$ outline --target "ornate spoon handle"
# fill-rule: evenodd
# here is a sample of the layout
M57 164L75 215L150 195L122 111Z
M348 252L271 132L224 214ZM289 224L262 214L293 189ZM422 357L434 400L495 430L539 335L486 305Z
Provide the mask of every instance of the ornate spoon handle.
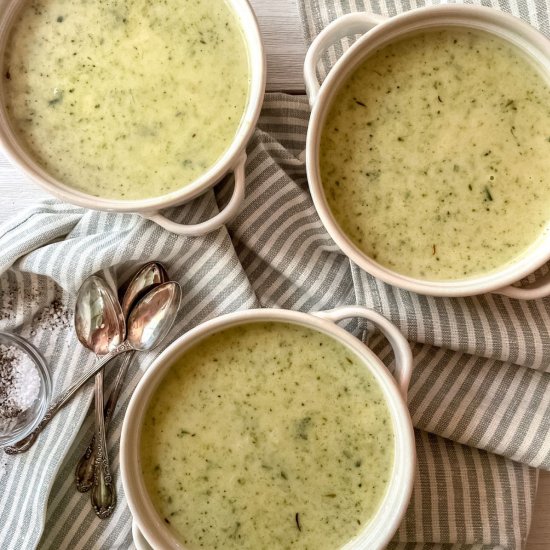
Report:
M64 391L55 399L38 425L33 432L23 439L15 444L4 449L7 454L13 455L25 452L33 445L38 436L57 413L74 395L78 390L106 364L113 358L119 354L133 350L129 342L125 341L112 351L104 356L90 367L79 377L77 381Z
M96 455L94 467L94 481L91 496L92 505L97 516L101 519L107 519L112 513L116 504L116 492L111 473L105 432L104 411L103 382L103 374L101 370L96 376L95 390L96 414Z
M81 492L86 492L90 490L93 484L94 474L95 452L96 448L95 443L95 433L89 445L77 465L75 472L75 478L77 490ZM124 379L134 354L130 352L124 357L123 362L118 371L113 389L110 395L104 410L104 422L107 429L115 410L119 395L123 386Z

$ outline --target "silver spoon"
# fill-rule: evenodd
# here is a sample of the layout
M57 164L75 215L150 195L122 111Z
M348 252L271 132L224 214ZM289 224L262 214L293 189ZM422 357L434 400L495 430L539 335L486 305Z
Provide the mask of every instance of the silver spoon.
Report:
M122 301L122 310L125 318L127 318L134 304L150 290L159 284L169 281L169 276L162 264L155 262L148 262L140 268L130 281L124 293Z
M133 351L144 351L153 349L162 341L169 331L173 324L181 301L181 289L177 282L166 282L153 289L136 304L129 316L127 336L126 340L87 369L80 378L54 400L37 428L28 436L17 443L4 449L7 454L17 454L27 451L35 441L38 435L55 415L74 395L78 390L106 364L112 359L122 353Z
M126 330L125 323L125 318L117 298L114 293L104 280L96 276L92 276L84 281L77 294L74 319L76 335L81 344L98 355L105 355L118 346L124 339ZM102 369L95 376L95 447L93 473L93 484L102 496L102 506L95 508L99 511L98 515L102 518L109 517L116 504L116 492L110 468L106 438L104 418L104 378Z
M156 262L148 262L133 277L127 287L122 300L122 311L124 318L128 319L131 308L140 297L159 284L168 281L169 277L163 266ZM95 433L88 447L76 466L75 473L75 479L77 490L81 492L86 492L92 488L94 478L95 450ZM124 379L132 359L134 353L127 353L124 358L122 364L118 370L114 385L104 410L104 416L105 430L107 430L116 406L118 398L123 386Z

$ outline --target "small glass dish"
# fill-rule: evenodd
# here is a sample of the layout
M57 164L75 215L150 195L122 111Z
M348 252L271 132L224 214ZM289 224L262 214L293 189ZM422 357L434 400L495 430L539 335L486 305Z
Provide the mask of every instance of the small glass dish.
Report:
M0 332L0 344L8 347L17 348L24 360L29 360L35 368L38 375L39 383L36 397L30 406L12 418L5 418L0 413L0 447L11 445L22 439L34 430L46 412L51 396L51 378L45 360L37 349L31 344L21 337L10 333ZM0 392L0 400L3 397ZM2 372L0 367L0 376Z

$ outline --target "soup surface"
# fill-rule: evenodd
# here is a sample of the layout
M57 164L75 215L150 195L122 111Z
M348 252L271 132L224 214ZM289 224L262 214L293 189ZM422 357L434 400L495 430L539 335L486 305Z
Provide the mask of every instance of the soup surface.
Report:
M116 199L140 199L162 195L185 186L210 168L230 145L238 129L247 104L249 85L249 70L246 46L237 18L225 1L165 0L158 2L150 0L28 0L12 30L4 62L3 80L8 112L14 128L36 161L60 181L89 194Z
M358 248L371 258L395 271L421 279L446 280L465 278L489 272L514 260L542 235L550 219L550 86L518 50L491 34L450 27L413 35L379 49L356 69L337 93L330 108L321 137L320 154L321 178L329 206L339 225Z
M207 338L185 353L171 369L154 394L146 413L141 442L142 467L146 486L157 510L181 541L191 548L232 549L286 548L335 549L346 543L362 529L379 507L393 466L394 438L391 417L379 385L358 358L340 343L327 336L304 327L281 323L251 323L222 331Z

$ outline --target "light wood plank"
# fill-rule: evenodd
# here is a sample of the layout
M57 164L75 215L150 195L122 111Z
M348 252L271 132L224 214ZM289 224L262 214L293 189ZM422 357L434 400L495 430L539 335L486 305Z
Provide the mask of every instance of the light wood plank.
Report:
M526 550L550 550L550 472L546 471L541 471L539 477L539 485L534 510L531 528L526 546Z
M304 87L302 71L306 48L304 43L296 0L250 0L257 16L264 43L267 60L267 91L283 91L293 93L304 93Z

